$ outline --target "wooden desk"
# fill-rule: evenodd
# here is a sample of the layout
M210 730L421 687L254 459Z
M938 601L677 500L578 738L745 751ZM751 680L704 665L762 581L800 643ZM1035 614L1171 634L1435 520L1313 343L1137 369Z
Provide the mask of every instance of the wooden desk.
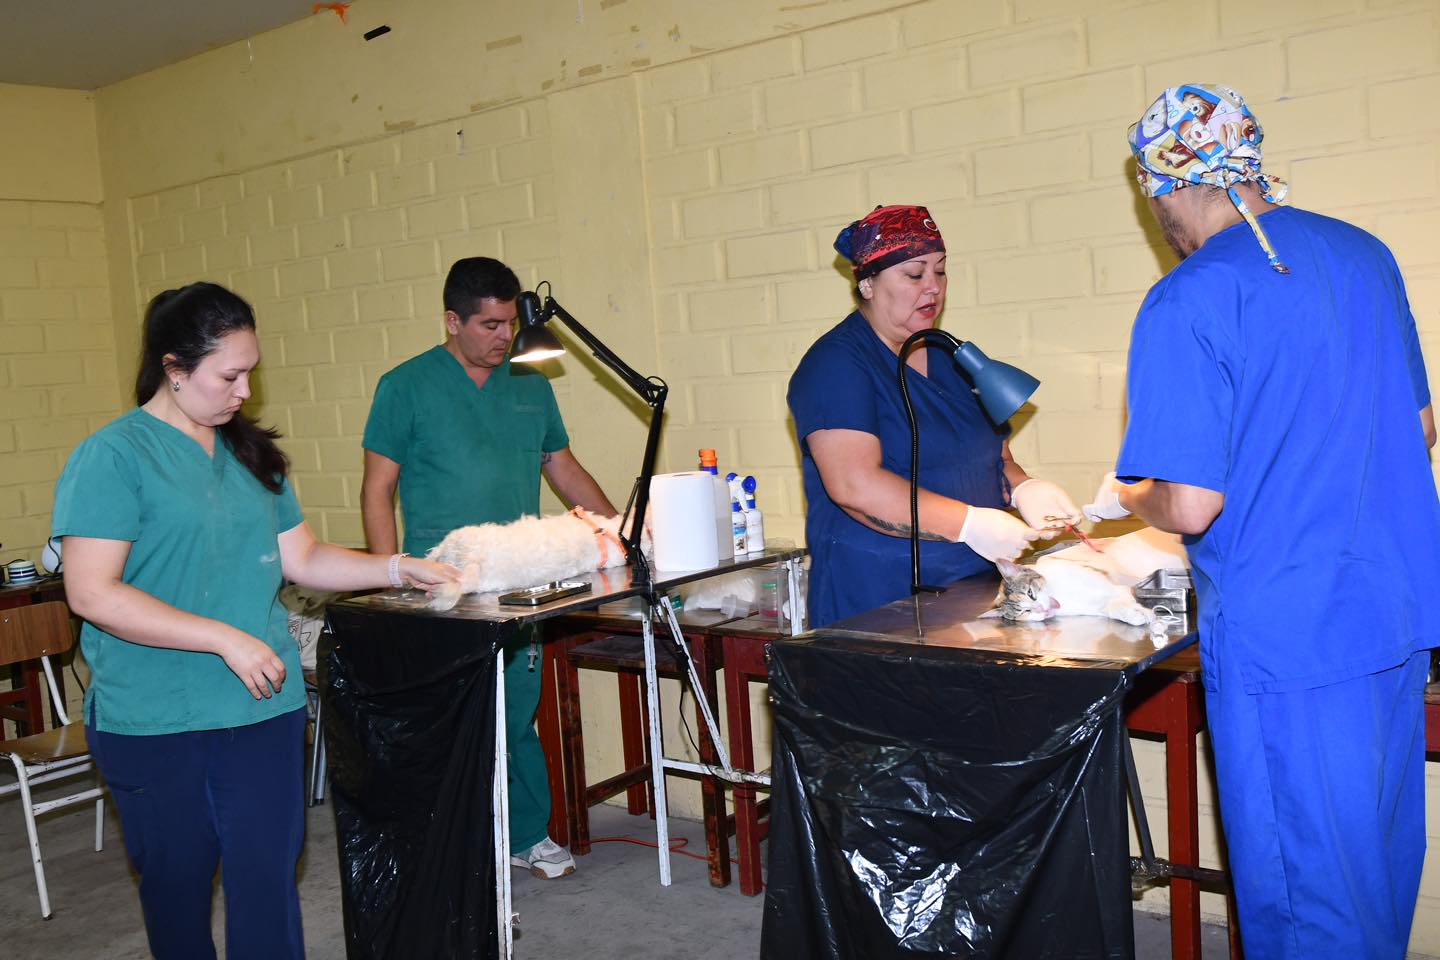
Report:
M44 729L44 706L46 699L46 682L38 661L30 661L11 668L12 690L0 691L0 739L4 739L3 721L9 719L16 725L17 737L39 732ZM56 576L25 585L0 587L0 611L48 601L66 601L63 581ZM56 669L56 678L61 696L65 695L63 670ZM59 717L54 716L52 708L52 726L60 726Z

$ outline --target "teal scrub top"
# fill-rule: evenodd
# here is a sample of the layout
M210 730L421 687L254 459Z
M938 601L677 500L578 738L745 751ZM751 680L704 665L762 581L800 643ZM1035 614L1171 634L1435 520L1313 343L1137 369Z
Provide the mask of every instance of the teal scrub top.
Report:
M400 464L399 495L404 525L404 551L412 555L423 555L455 528L487 522L506 523L525 515L539 515L541 456L566 448L570 443L550 384L541 372L504 361L479 388L444 346L438 346L390 370L379 381L363 437L363 447Z
M225 622L268 643L285 665L287 679L278 695L257 701L218 655L146 646L129 642L86 621L81 634L82 649L94 675L84 702L85 718L99 731L135 735L153 735L246 726L301 708L305 704L298 647L287 630L287 612L277 598L282 578L278 535L304 522L300 507L287 481L279 494L269 492L235 457L218 433L213 457L179 430L137 407L84 440L71 455L57 484L52 524L53 534L131 542L122 581L186 612Z

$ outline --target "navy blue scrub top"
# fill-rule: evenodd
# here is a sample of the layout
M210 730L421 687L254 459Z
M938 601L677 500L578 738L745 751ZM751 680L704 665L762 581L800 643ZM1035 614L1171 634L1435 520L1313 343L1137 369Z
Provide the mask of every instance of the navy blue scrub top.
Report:
M1440 579L1440 509L1418 412L1431 402L1423 359L1401 276L1390 251L1375 237L1347 223L1289 207L1263 213L1260 222L1292 273L1274 273L1244 222L1217 233L1152 288L1141 307L1132 335L1128 371L1128 425L1116 471L1122 477L1152 477L1224 493L1224 508L1206 533L1186 539L1197 582L1200 644L1206 687L1218 691L1221 677L1237 677L1247 693L1280 692L1319 686L1392 668L1440 640L1433 596Z
M857 310L815 342L803 358L790 381L787 398L800 444L807 502L806 537L812 560L808 598L810 622L816 628L910 595L910 540L878 533L849 516L827 494L807 441L816 430L843 429L868 433L880 439L883 467L908 481L910 474L910 432L897 378L897 359ZM920 434L920 487L975 506L1001 508L1009 505L1001 451L1008 429L990 423L967 382L945 353L936 351L930 357L928 378L910 369L907 379ZM924 582L940 584L994 570L992 565L964 544L921 541L921 563Z

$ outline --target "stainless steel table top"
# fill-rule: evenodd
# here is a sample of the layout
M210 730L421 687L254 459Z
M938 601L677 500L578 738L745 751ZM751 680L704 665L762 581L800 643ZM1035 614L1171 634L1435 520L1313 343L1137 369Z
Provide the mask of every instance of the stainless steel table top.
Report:
M1012 659L1043 666L1110 667L1134 674L1196 642L1192 621L1186 621L1157 638L1148 629L1101 617L1061 616L1047 621L1018 623L979 616L994 605L999 578L978 577L952 583L943 593L904 599L845 619L812 632L817 639L828 638L914 646L916 656L924 656L926 650L960 650Z
M357 605L365 608L418 616L506 623L537 622L567 613L591 609L605 603L641 595L644 591L642 586L635 583L631 566L621 566L565 578L576 581L589 581L590 591L534 607L499 605L499 593L465 594L452 610L436 611L428 607L429 597L420 590L390 590L341 601L344 606ZM720 576L733 572L803 557L806 552L801 548L773 549L720 562L714 567L690 571L652 571L655 590L662 593L692 582Z

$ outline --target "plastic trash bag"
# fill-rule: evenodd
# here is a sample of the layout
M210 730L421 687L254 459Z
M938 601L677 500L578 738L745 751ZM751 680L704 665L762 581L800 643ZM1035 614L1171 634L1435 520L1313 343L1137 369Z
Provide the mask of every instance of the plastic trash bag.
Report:
M1116 669L1046 665L949 648L819 636L772 644L770 678L775 724L770 860L760 956L773 960L879 960L892 957L1131 958L1134 952L1121 748L1124 675Z
M492 804L497 624L369 610L339 604L327 609L330 630L320 638L317 673L324 705L324 724L337 837L347 955L352 960L412 960L416 958L497 958L498 952Z

